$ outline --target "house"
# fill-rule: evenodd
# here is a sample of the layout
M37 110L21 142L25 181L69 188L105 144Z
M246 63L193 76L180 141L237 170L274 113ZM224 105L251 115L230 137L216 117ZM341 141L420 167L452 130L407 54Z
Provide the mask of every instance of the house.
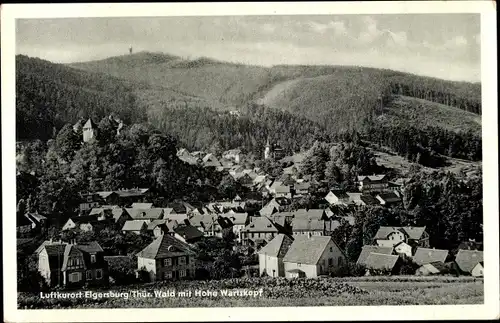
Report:
M475 250L459 250L455 258L455 262L456 266L460 273L465 274L472 274L472 270L476 267L478 263L483 262L483 252Z
M138 209L149 209L153 208L153 203L136 203L138 202L131 204L131 208Z
M69 218L65 224L63 226L61 230L63 231L77 229L75 230L80 230L85 232L88 231L94 231L94 229L98 221L96 217L91 215L87 215L89 216L78 216Z
M326 219L326 214L324 209L307 209L309 210L303 209L299 209L297 210L292 212L294 219L307 219L322 220Z
M291 278L298 277L317 277L331 272L332 267L340 267L347 263L346 256L330 236L296 236L283 260L285 273L285 277Z
M357 260L356 264L366 266L366 260L368 257L372 252L380 254L392 255L393 251L393 247L374 246L370 245L366 245L362 247L362 250Z
M83 141L85 142L89 142L95 139L97 135L97 130L98 128L91 118L89 118L85 124L83 126Z
M171 230L177 225L178 225L177 222L173 221L169 221L162 219L158 220L154 220L148 223L147 226L146 230L150 232L151 232L154 237L157 237Z
M374 275L372 274L378 275L380 270L385 273L395 274L398 270L401 264L399 256L395 255L383 254L381 253L371 252L366 259L364 263L367 271L367 275Z
M374 175L370 176L358 176L358 187L361 192L377 192L384 191L388 186L388 181L386 176L384 175Z
M283 234L279 234L266 245L258 251L259 263L259 275L261 276L265 274L272 277L285 277L285 272L283 259L290 247L293 241L293 238L287 235Z
M204 236L203 232L200 231L193 226L192 225L184 224L180 224L174 228L174 233L175 231L174 237L181 241L185 243L193 243L198 241Z
M220 162L213 154L210 153L206 155L202 158L202 162L204 167L219 167L223 165Z
M251 187L253 184L253 180L254 180L248 173L242 172L238 172L233 175L233 178L239 183L243 186L247 187Z
M142 200L147 199L150 193L149 189L145 188L135 188L133 189L126 189L120 190L113 192L118 195L119 203L122 205L128 205Z
M197 229L202 232L207 236L212 234L215 230L216 228L211 227L214 221L214 219L212 215L208 214L196 214L189 218L189 223Z
M21 215L18 211L17 215L16 228L16 232L18 233L25 234L31 232L32 228L32 223L27 217L22 214Z
M226 151L222 154L222 156L223 158L234 161L235 163L239 163L240 161L241 150L239 149L234 149Z
M164 215L164 209L162 208L139 209L132 208L127 208L126 210L134 220L145 220L150 221L163 219Z
M189 245L168 234L165 234L158 237L150 244L137 254L137 268L139 272L144 271L151 281L170 280L178 280L194 278L195 272L195 259L196 255Z
M259 210L259 214L262 216L269 216L278 212L279 212L277 207L276 206L271 204L268 204L263 207L263 208Z
M392 206L401 203L401 199L398 195L393 192L387 192L385 193L381 193L377 195L376 194L376 198L380 203L381 205L388 206Z
M29 212L24 215L31 223L31 229L33 230L40 229L46 226L47 222L47 218L37 212Z
M450 265L439 261L435 261L437 262L433 262L427 263L422 265L416 270L415 275L420 276L437 275L441 275L450 273Z
M311 184L308 182L302 182L294 185L294 196L298 197L302 196L306 196L309 195L311 187Z
M465 241L460 243L458 247L458 250L482 250L482 242L476 242L475 240L471 239L469 241Z
M445 263L448 256L448 250L435 249L425 248L420 247L418 248L417 248L413 257L413 261L418 265L422 265L430 263L437 262Z
M326 196L325 195L325 200L331 205L347 205L349 202L349 197L344 191L340 190L330 190Z
M481 261L472 269L471 274L472 276L477 277L483 277L484 275L483 270L484 272L484 263L485 262Z
M319 236L325 235L325 222L322 220L307 218L305 219L301 218L297 218L292 220L292 232L294 236L300 235Z
M347 192L346 194L349 196L348 203L356 205L366 206L369 205L379 205L380 203L379 201L372 196L368 194L359 193L355 192Z
M276 186L274 189L274 196L278 198L291 198L292 196L290 186L286 185L279 185L281 186Z
M93 208L98 207L101 203L102 199L100 195L95 193L90 193L88 194L81 194L82 201L79 206L79 207L80 212L85 212Z
M241 231L242 235L243 243L245 245L258 245L260 242L265 241L267 242L273 239L279 232L273 222L269 219L265 217L256 217L252 218L248 225Z
M143 234L147 232L147 228L149 223L149 221L145 220L130 220L125 222L121 230L124 233L129 232L137 234Z
M191 154L185 148L181 148L183 149L178 150L177 155L178 158L182 161L191 165L196 165L200 163L201 161L201 159Z
M100 191L95 193L96 194L100 197L99 198L103 203L115 205L121 204L120 198L118 194L116 192L110 191ZM99 204L95 205L98 206Z
M112 218L115 224L119 226L119 227L123 227L123 225L126 221L131 220L132 220L132 218L125 208L114 208L112 209L111 210Z
M245 226L249 224L250 220L248 213L226 213L221 216L228 218L231 221L232 225L232 229L238 243L239 241L239 244L242 240L242 232L245 227Z
M107 263L104 259L104 254L103 250L97 242L81 243L76 244L46 241L34 252L38 257L38 270L49 286L84 286L82 285L105 286L108 284L108 267Z
M380 227L375 236L374 239L377 245L382 246L386 246L393 247L398 243L403 241L413 247L417 246L422 247L429 247L429 236L424 227Z
M165 210L167 210L168 209L164 209L164 218L165 219L173 221L177 221L180 225L181 223L185 224L189 223L188 216L187 214L179 214L167 213Z
M388 182L388 186L387 186L386 190L389 191L393 192L399 196L400 196L401 190L402 185L394 182Z
M404 257L412 257L413 253L413 249L412 246L409 245L403 241L400 241L400 242L396 244L393 246L395 253L396 253L401 256L404 255Z

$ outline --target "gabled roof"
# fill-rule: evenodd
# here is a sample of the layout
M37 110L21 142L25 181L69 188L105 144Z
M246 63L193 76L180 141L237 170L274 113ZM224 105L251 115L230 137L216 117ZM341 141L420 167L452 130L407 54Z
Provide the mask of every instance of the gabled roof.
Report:
M377 269L381 270L385 269L388 270L392 270L396 264L399 258L399 256L395 255L391 255L379 253L371 252L366 259L364 263L365 266L370 269Z
M112 209L111 208L111 212L114 220L117 221L118 221L121 216L124 215L128 217L126 218L131 218L130 214L125 210L127 209L121 208L116 208Z
M87 253L92 253L103 252L103 250L102 248L97 241L92 241L87 243L79 242L78 244L74 245L80 250Z
M364 266L369 255L373 252L380 254L382 254L391 255L393 251L393 247L374 246L370 245L366 245L362 247L362 250L360 254L356 263Z
M162 259L170 257L180 256L187 255L194 255L194 253L189 246L185 243L167 234L164 234L157 238L150 244L137 254L138 257L153 259Z
M300 232L319 231L324 231L324 225L325 227L324 221L315 219L294 219L292 222L292 231L295 232Z
M277 207L273 205L268 204L262 208L259 212L261 216L268 216L273 214L277 212L279 212L278 211Z
M48 220L47 219L46 217L42 215L37 212L29 212L24 215L29 218L29 219L38 223L42 221Z
M334 195L339 199L348 199L349 197L345 191L341 190L330 190L328 194L332 193Z
M459 268L462 272L470 273L472 270L478 263L483 261L483 253L482 251L472 250L459 250L456 256L455 261Z
M188 218L187 214L165 214L164 217L164 219L174 220L178 222L179 223L185 223L186 220L188 220Z
M422 265L422 266L426 266L428 270L435 274L445 272L449 270L450 269L448 265L446 263L440 262L430 262L432 263L427 263Z
M94 223L98 221L96 217L93 215L81 215L83 216L79 216L71 217L70 220L72 221L76 224L90 223Z
M131 206L132 208L137 209L149 209L153 208L153 203L133 203Z
M157 227L163 225L165 225L166 227L167 220L154 220L147 224L147 230L153 230Z
M322 255L330 242L331 241L335 244L330 236L314 236L310 237L304 236L297 236L294 240L284 258L283 259L284 262L291 262L296 263L316 265L319 261Z
M260 216L262 217L256 217L252 218L251 222L243 229L243 231L248 232L278 232L277 228L273 225L272 220L271 222L268 218Z
M186 239L186 241L203 237L203 233L193 226L191 225L178 225L174 230L174 232L178 234L185 239Z
M118 196L123 198L130 197L135 197L142 196L150 190L148 189L130 189L126 190L120 190L113 192L119 195Z
M301 182L294 185L295 189L298 190L308 190L311 186L312 185L308 182L304 182L306 181L302 182Z
M323 209L308 209L310 210L303 209L299 209L293 212L295 220L296 219L323 219L324 213L325 215L325 210Z
M420 239L425 231L425 227L389 227L381 226L377 232L374 238L375 239L386 239L388 235L392 232L397 231L401 232L407 236L411 239L417 240Z
M445 262L448 255L448 250L447 250L424 248L419 247L416 251L414 256L413 257L414 262L418 264L419 265L436 262L440 262L444 263Z
M151 220L161 219L161 218L163 214L163 208L138 209L134 208L127 208L126 210L131 216L134 220L140 220L144 219Z
M381 193L377 195L379 198L387 203L396 203L401 201L401 198L400 200L399 196L392 192L387 192L385 193Z
M385 179L386 175L380 174L382 175L376 175L362 176L358 176L358 181L362 181L366 179L370 181L379 181Z
M147 227L148 223L148 221L146 220L130 220L125 222L123 227L122 230L123 231L140 231L143 227Z
M277 186L274 188L276 193L290 193L290 188L289 186L281 185L282 186Z
M248 213L226 213L221 215L224 217L225 217L229 218L231 222L235 225L246 225L246 223L248 220Z
M94 122L90 117L85 123L83 127L84 128L91 128L93 129L97 128L96 124Z
M289 249L294 239L284 234L279 234L262 248L258 252L258 254L263 254L274 257L283 258Z
M368 194L363 194L362 196L361 194L360 200L363 202L367 205L378 205L380 204L378 200L372 196Z

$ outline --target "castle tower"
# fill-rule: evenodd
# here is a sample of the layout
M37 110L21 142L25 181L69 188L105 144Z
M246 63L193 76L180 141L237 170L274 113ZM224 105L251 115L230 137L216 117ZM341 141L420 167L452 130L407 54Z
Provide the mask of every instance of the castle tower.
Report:
M271 158L271 147L269 142L269 138L266 143L264 154L264 159L268 159Z
M83 140L84 142L88 142L94 139L96 135L97 129L97 127L90 117L83 127Z
M131 45L129 48L129 54L132 54L133 53L133 49Z

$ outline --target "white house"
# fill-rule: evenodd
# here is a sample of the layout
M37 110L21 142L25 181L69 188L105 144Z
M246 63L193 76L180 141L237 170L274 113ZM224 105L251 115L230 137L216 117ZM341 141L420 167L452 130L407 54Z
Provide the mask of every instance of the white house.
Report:
M429 247L429 236L424 227L387 227L381 226L375 235L374 239L377 245L382 246L386 246L393 247L397 244L403 241L413 247L416 246L425 247Z
M258 251L259 263L259 274L262 276L264 273L269 276L274 277L285 277L285 272L283 259L293 241L291 237L283 234L279 234L265 246Z
M326 196L325 195L325 200L331 205L348 205L349 203L349 197L344 191L338 190L330 190Z
M330 236L297 236L291 245L283 260L284 263L285 277L291 278L296 277L317 277L321 275L329 274L332 266L343 266L346 262L346 256Z

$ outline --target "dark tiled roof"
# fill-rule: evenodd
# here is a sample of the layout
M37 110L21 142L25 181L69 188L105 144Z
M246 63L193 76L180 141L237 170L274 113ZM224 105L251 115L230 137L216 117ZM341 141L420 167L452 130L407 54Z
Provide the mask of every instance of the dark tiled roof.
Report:
M282 258L284 257L293 241L293 238L283 234L279 234L273 239L269 243L259 250L258 254L264 254L275 257Z
M342 199L348 199L349 197L345 191L341 190L330 190L330 192L334 194L337 198Z
M421 238L425 230L425 227L389 227L381 226L377 232L374 238L375 239L386 239L388 235L392 232L396 231L400 231L406 235L411 239L413 239L417 240Z
M190 247L185 243L167 234L165 234L155 239L155 240L150 244L140 252L136 256L140 257L152 259L160 259L177 256L180 256L188 254L192 255L194 254Z
M78 243L76 246L78 249L84 252L89 253L103 252L103 250L97 241L90 241L92 242L84 243Z
M400 202L400 200L399 196L392 192L388 192L386 193L381 193L377 195L381 198L381 199L387 203L393 203Z
M191 240L203 237L203 233L193 226L191 225L179 225L174 229L175 233L176 233L182 237L187 240Z

